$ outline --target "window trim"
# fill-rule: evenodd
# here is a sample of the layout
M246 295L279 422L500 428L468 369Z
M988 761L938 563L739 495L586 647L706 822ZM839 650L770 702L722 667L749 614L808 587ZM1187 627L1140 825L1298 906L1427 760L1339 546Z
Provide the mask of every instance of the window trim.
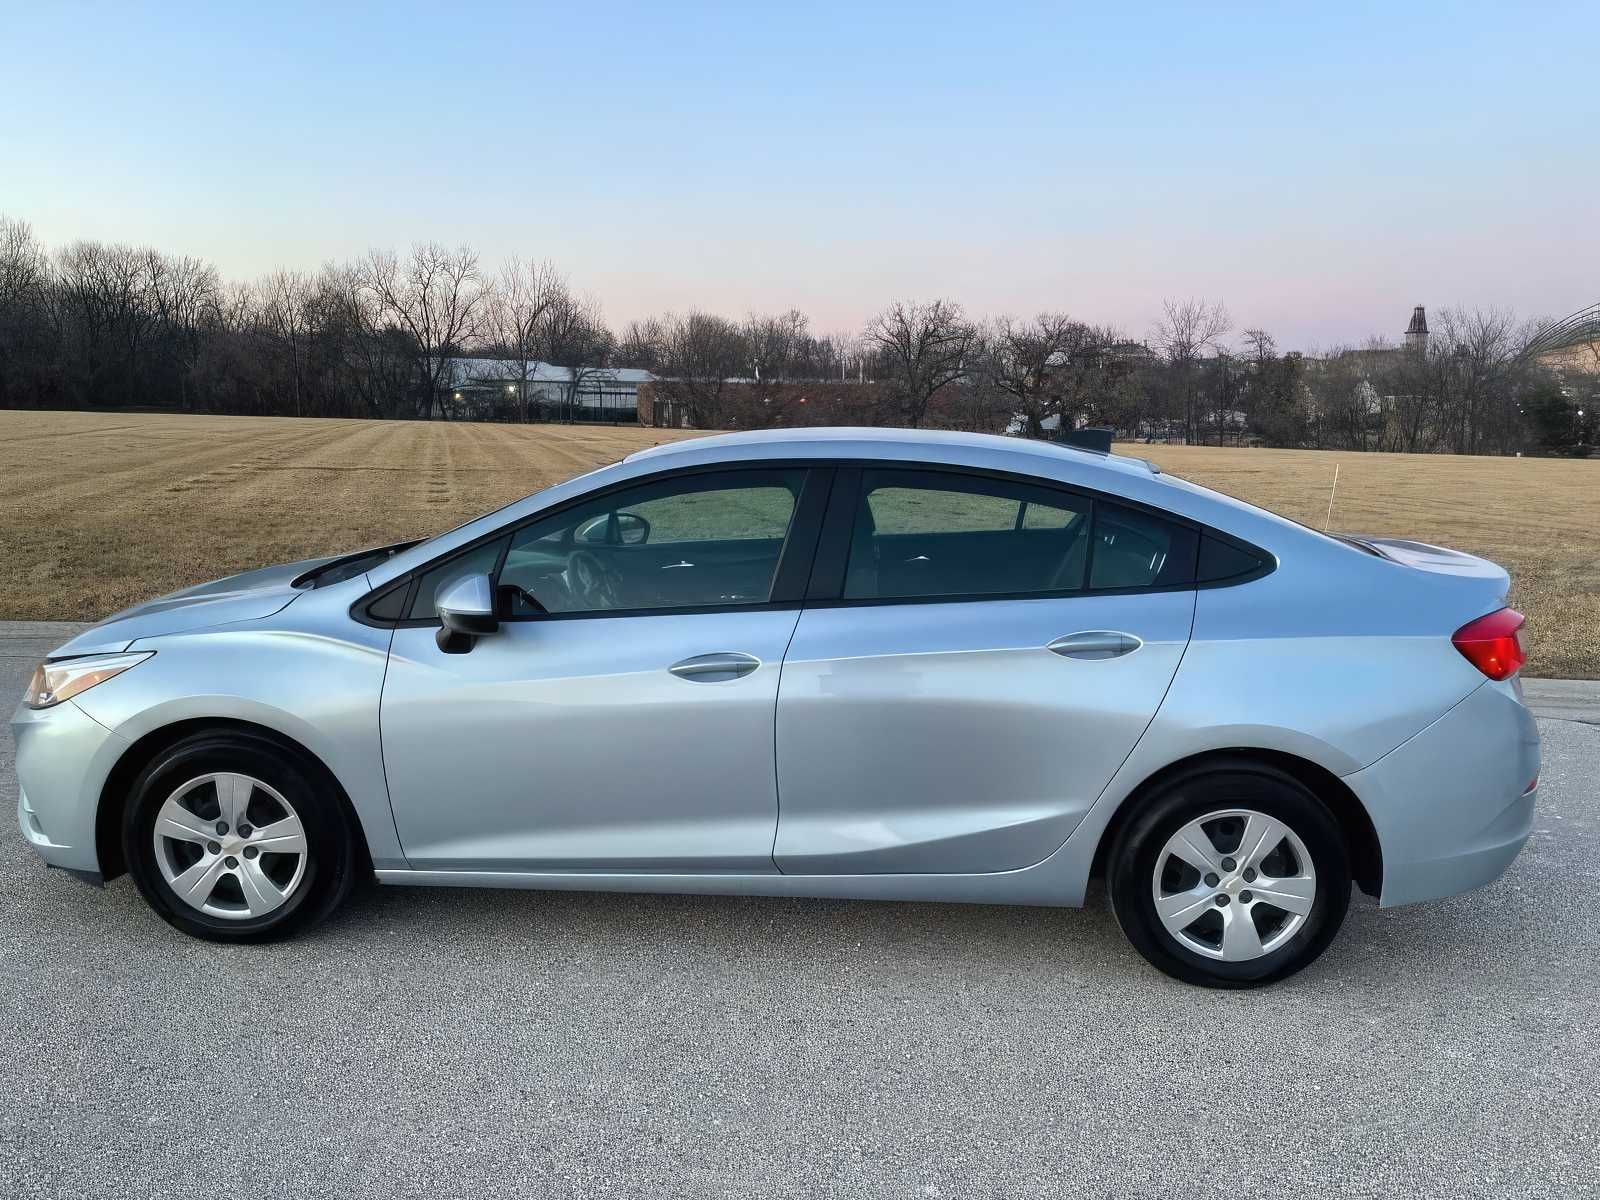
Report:
M371 615L369 607L402 586L407 592L403 611L410 611L420 579L434 569L499 539L507 542L497 560L494 573L497 577L513 540L524 528L606 497L643 486L702 475L731 474L772 474L796 469L805 473L774 573L769 599L760 602L511 615L499 616L500 623L539 622L626 617L797 609L801 605L834 475L833 463L801 459L709 464L666 470L617 482L605 488L593 490L490 531L465 544L416 567L400 578L364 594L351 605L350 616L361 624L381 628L440 628L437 616L387 620Z
M803 469L807 474L774 579L771 597L764 603L616 610L587 613L534 614L501 618L506 622L543 621L755 611L790 611L803 608L881 607L887 605L997 602L1150 594L1235 587L1264 578L1278 569L1278 557L1254 543L1202 522L1116 492L1069 484L1041 476L939 461L818 457L762 459L674 468L636 477L586 493L492 531L361 596L350 606L350 616L359 623L380 628L439 628L438 618L385 620L367 615L367 607L400 585L414 590L420 576L441 562L538 521L615 492L680 476L752 470ZM843 599L842 590L862 472L867 469L965 475L1029 485L1088 500L1092 527L1094 501L1104 500L1191 528L1202 538L1212 537L1257 559L1258 568L1223 580L1100 590L1082 589L1011 593L986 593L909 597ZM1083 578L1091 577L1093 542ZM415 597L407 594L406 609Z

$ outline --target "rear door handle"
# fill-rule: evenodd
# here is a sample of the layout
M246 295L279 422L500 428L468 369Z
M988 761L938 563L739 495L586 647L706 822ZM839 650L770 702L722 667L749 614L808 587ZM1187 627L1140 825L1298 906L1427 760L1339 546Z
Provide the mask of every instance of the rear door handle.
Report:
M1142 640L1131 634L1112 631L1086 631L1063 636L1049 643L1046 648L1056 654L1073 659L1090 660L1115 658L1133 652L1142 646Z
M692 657L681 661L668 668L671 673L680 678L694 682L719 682L738 678L753 672L761 665L760 660L750 655L738 652L719 652Z

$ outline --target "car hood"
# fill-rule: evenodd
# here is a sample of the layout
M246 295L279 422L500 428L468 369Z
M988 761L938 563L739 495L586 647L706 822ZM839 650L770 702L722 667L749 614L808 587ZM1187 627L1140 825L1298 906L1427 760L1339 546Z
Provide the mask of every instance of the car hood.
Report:
M291 584L309 570L334 560L332 556L261 568L177 591L120 611L93 626L51 652L50 658L124 650L136 640L271 616L291 603L301 592Z

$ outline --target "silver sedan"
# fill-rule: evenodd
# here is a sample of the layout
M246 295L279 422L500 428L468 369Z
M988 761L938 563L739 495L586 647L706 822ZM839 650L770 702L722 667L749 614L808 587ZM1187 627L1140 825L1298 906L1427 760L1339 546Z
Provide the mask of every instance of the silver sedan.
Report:
M327 915L363 875L388 883L1079 905L1097 874L1131 943L1157 968L1190 982L1234 988L1272 982L1312 962L1338 932L1354 882L1388 906L1447 896L1498 878L1530 835L1539 743L1516 676L1523 659L1505 571L1479 558L1410 541L1327 536L1126 458L1007 438L881 430L810 430L711 437L647 450L420 543L259 570L177 593L117 614L59 648L39 670L15 719L22 833L48 863L97 882L127 871L156 912L181 931L223 942L282 937Z

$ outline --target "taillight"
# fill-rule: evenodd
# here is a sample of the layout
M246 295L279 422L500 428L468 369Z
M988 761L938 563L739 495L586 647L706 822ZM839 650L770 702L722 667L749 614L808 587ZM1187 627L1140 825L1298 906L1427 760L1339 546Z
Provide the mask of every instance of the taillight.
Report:
M1518 633L1525 623L1524 615L1509 608L1503 608L1462 626L1452 637L1453 644L1474 666L1490 679L1498 681L1509 679L1525 664L1526 658Z

